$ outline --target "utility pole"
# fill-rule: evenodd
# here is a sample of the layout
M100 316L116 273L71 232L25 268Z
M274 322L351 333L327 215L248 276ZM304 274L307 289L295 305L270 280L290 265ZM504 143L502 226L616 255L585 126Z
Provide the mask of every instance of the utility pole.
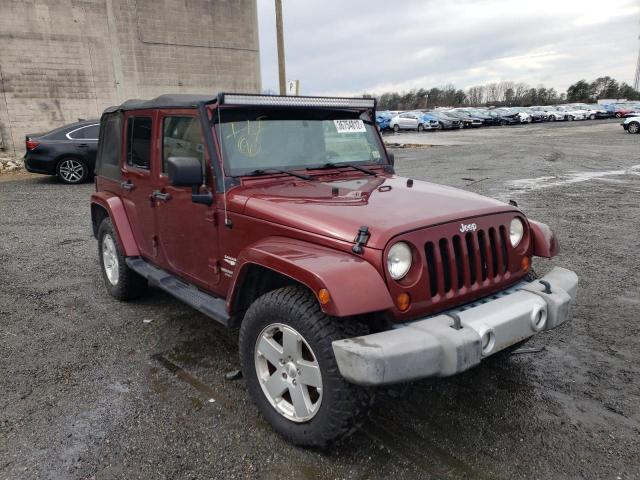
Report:
M286 79L285 62L284 41L283 30L282 7L282 0L275 0L276 20L277 41L279 76L279 85L280 95L286 95Z
M639 49L635 75L634 84L634 88L636 91L640 91L640 47ZM638 38L639 38L640 41L640 35Z

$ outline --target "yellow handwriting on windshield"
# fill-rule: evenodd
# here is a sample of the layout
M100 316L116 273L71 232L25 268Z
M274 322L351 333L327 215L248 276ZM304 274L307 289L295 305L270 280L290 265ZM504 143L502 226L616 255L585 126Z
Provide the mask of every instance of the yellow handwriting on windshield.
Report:
M236 150L243 155L247 157L256 157L261 151L261 139L262 123L259 118L256 121L234 122L230 124L230 131L226 136L226 140L228 141L232 140L235 145Z

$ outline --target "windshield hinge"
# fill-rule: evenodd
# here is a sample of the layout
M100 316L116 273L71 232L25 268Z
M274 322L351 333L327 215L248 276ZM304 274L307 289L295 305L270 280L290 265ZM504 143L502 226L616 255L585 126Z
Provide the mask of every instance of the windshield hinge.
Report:
M352 251L357 254L361 254L363 251L362 247L366 245L370 237L369 230L367 226L361 226L358 231L357 235L354 241L356 244L352 247Z

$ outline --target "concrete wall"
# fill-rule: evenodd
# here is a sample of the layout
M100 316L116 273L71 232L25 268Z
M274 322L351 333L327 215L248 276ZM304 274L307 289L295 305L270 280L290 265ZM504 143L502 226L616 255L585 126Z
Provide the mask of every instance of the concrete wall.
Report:
M83 118L97 118L105 107L119 103L130 98L149 98L165 93L210 93L214 95L219 91L260 92L260 79L256 0L0 0L0 135L5 152L20 155L24 150L24 134L44 131Z

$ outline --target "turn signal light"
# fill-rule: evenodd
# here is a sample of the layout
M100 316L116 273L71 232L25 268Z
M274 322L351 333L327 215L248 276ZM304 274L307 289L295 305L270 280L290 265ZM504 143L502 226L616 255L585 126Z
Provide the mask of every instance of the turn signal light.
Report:
M399 310L403 312L407 310L411 304L411 300L409 294L405 293L401 293L397 296L396 300L396 304Z
M524 256L521 261L521 267L524 272L528 272L530 268L531 259L527 256Z
M328 290L324 288L321 288L318 292L318 298L321 304L325 305L329 303L331 299L330 294Z

